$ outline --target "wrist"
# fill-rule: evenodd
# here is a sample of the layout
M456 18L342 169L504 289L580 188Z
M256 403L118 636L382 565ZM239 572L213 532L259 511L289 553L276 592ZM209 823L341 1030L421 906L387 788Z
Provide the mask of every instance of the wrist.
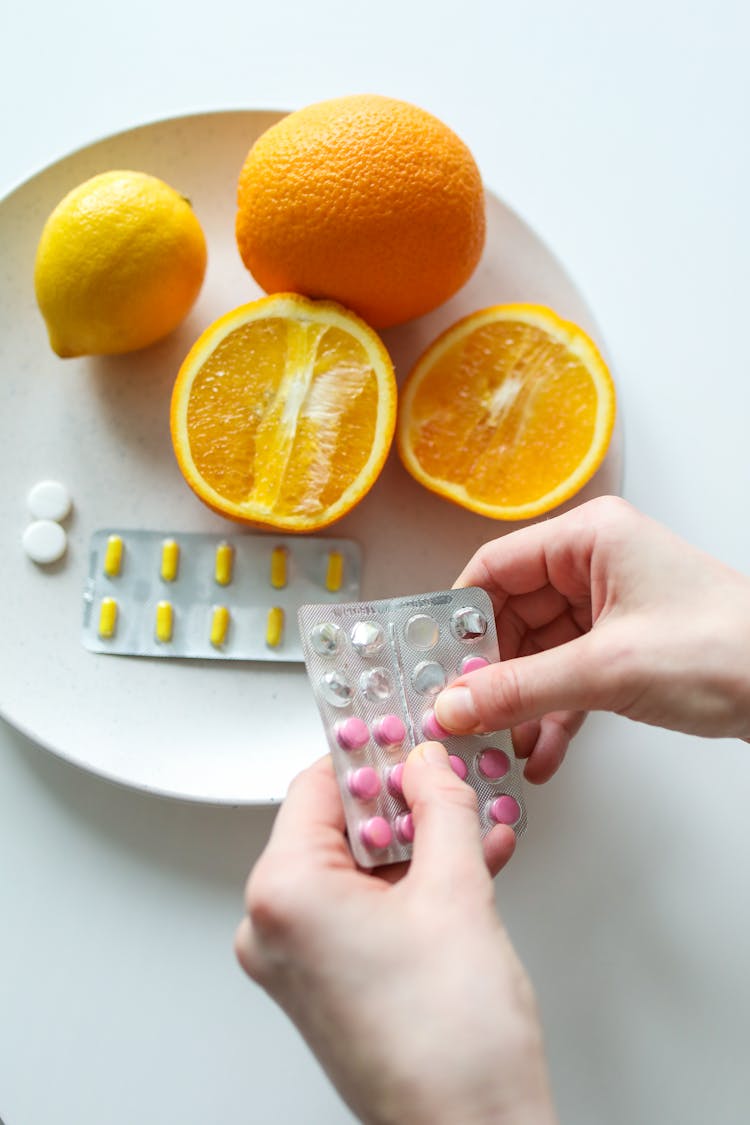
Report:
M550 1092L545 1059L541 1043L537 1040L513 1061L506 1053L488 1066L481 1080L471 1080L465 1072L462 1076L460 1062L452 1069L449 1058L437 1059L434 1073L425 1079L416 1077L398 1091L392 1089L389 1108L381 1107L385 1111L363 1119L370 1125L464 1125L557 1125L558 1119Z
M499 1089L494 1096L481 1095L475 1100L468 1093L455 1102L443 1100L439 1107L432 1103L413 1106L413 1110L400 1113L393 1121L403 1125L455 1125L460 1121L462 1125L558 1125L558 1118L546 1082L542 1089L526 1092L517 1098L510 1098Z
M552 1102L548 1094L543 1097L529 1099L510 1108L504 1104L495 1106L490 1105L479 1108L473 1113L462 1106L456 1112L452 1109L423 1117L400 1119L406 1125L444 1125L455 1125L459 1121L464 1125L558 1125L559 1120Z

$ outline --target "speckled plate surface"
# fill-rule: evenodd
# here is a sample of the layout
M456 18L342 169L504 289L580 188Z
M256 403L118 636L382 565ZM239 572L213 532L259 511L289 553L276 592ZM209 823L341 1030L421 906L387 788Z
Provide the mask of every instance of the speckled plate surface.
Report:
M185 485L173 459L168 426L168 400L179 364L199 332L219 315L261 293L241 264L234 242L235 182L244 157L255 138L282 115L265 111L229 111L186 116L128 130L75 152L27 181L0 203L0 244L3 248L0 301L4 327L0 337L0 623L0 714L52 752L111 780L174 797L237 804L274 802L282 797L292 776L327 747L303 666L156 660L94 655L81 645L82 594L91 532L104 525L220 532L238 530L204 508ZM125 166L161 176L190 198L207 235L210 265L200 299L184 324L165 342L131 356L60 361L51 351L33 293L33 258L44 219L66 191L97 172ZM445 588L480 543L512 529L456 508L421 488L402 469L394 451L374 489L359 507L330 531L359 541L364 549L362 596L375 598ZM585 303L557 260L519 218L490 193L486 252L473 279L455 298L430 315L383 334L401 379L426 344L458 317L491 304L514 300L542 302L582 325L603 343ZM70 544L64 560L40 569L23 554L20 540L28 520L25 496L35 482L49 477L63 480L73 492L74 509L66 524ZM622 444L620 423L603 466L576 501L620 489Z

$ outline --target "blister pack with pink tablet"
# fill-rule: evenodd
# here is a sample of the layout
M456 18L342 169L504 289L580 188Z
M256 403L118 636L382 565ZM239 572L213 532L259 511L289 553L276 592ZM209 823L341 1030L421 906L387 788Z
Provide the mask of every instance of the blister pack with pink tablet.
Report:
M498 823L508 823L520 834L526 823L519 777L509 732L455 736L441 728L431 707L435 696L459 676L500 659L491 601L485 591L475 587L391 599L345 604L304 605L298 612L299 628L306 665L325 728L343 798L351 850L360 867L373 867L409 858L415 829L402 790L403 762L412 748L427 739L444 742L454 771L477 792L482 836Z

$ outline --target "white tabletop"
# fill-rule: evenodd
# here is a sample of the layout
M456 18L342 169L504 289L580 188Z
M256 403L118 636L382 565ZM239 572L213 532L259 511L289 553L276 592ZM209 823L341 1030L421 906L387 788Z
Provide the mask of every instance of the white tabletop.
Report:
M587 297L616 366L626 445L625 493L635 504L741 570L750 571L748 520L750 381L746 348L750 157L747 139L749 9L733 0L700 9L671 0L634 0L616 10L592 0L411 5L389 0L365 7L329 0L281 5L134 3L114 14L88 0L72 0L62 9L21 5L8 28L0 80L3 146L0 193L80 144L135 124L197 109L293 107L338 94L372 90L415 101L444 119L470 144L488 184L553 247ZM333 1124L352 1120L294 1030L234 964L231 946L245 875L269 832L273 810L217 808L163 800L107 783L62 762L0 722L0 1118L8 1125L254 1122ZM750 1081L745 1050L750 1024L750 816L750 751L746 745L691 739L596 715L581 732L562 774L542 790L527 791L530 830L497 887L503 914L539 991L555 1094L563 1120L577 1124L745 1122L750 1112Z

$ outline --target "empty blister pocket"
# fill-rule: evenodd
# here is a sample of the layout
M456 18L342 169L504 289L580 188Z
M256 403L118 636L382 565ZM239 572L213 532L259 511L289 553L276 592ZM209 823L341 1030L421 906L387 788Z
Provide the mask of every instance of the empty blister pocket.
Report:
M414 826L400 786L403 763L412 747L429 738L444 742L455 772L477 791L482 836L497 823L510 823L521 834L526 824L519 774L509 732L456 736L442 730L431 709L435 696L459 676L499 659L492 605L486 593L477 587L352 604L306 605L299 610L300 633L306 665L329 744L345 808L349 840L355 860L366 868L407 859L411 853Z

